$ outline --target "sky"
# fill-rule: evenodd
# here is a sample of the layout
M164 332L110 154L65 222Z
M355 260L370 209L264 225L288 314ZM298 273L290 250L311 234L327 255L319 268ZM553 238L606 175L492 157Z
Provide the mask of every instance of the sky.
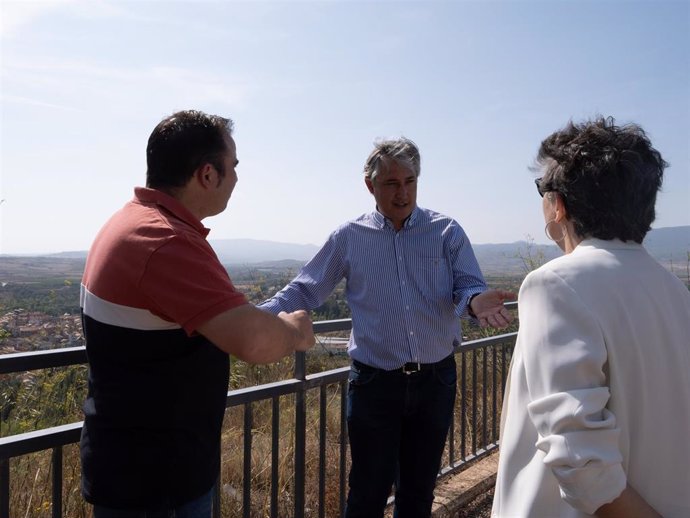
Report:
M133 195L133 187L145 184L145 147L150 132L161 119L181 109L196 109L234 119L239 181L226 212L203 221L212 230L209 239L246 238L320 245L337 226L375 207L363 181L362 166L376 139L405 136L419 144L422 160L417 203L457 219L473 243L505 243L528 239L545 244L543 216L531 169L540 141L567 123L602 115L640 124L669 164L658 200L655 228L690 224L690 1L569 0L459 1L97 1L0 1L0 254L33 254L88 249L101 225Z

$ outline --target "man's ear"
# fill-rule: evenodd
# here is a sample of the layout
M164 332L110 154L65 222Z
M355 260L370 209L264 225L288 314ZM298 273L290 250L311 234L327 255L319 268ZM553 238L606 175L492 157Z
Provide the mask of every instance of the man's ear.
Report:
M365 183L368 189L371 194L374 194L374 190L373 181L371 178L367 177L364 178L365 182Z
M196 170L194 174L194 178L199 184L202 188L207 189L216 185L217 173L214 166L209 163L205 163Z

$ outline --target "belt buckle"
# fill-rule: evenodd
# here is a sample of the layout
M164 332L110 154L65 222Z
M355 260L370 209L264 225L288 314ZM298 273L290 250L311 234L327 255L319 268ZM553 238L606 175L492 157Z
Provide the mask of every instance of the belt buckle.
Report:
M409 362L404 364L402 368L402 372L407 375L415 373L421 371L421 367L420 362Z

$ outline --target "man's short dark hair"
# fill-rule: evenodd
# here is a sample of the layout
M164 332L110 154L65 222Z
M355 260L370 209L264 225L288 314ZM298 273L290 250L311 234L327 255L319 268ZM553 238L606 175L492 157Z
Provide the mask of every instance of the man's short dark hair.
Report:
M571 122L564 128L552 134L542 142L536 161L545 173L541 185L544 190L559 192L563 198L568 215L574 224L575 232L580 236L607 240L616 239L641 243L655 218L656 195L662 184L664 168L668 166L640 126L632 124L617 127L613 118L598 118L578 124Z
M200 166L209 163L215 167L221 176L225 175L224 164L224 156L227 152L227 138L232 134L233 122L229 119L194 110L178 111L162 120L154 129L149 138L147 148L147 187L165 190L183 187L189 180Z

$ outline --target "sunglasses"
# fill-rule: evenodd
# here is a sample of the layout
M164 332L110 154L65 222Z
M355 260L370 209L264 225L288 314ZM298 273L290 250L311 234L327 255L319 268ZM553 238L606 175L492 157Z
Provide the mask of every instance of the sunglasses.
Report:
M534 181L538 191L539 195L543 198L545 193L549 191L542 189L542 187L541 183L543 178L541 176L540 178L536 178Z

